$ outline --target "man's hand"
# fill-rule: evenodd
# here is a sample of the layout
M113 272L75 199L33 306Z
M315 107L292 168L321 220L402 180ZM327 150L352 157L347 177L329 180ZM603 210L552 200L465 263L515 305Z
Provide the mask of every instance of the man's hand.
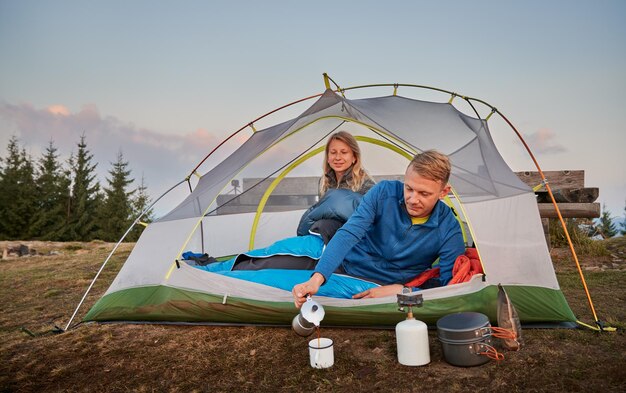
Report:
M325 280L322 274L315 272L308 281L300 284L295 285L292 290L292 293L294 297L294 303L296 308L300 308L305 301L307 295L313 295L317 293L320 287L324 282Z
M403 288L402 284L390 284L392 285L381 286L370 289L367 290L352 296L353 299L370 298L377 298L389 296L401 293Z

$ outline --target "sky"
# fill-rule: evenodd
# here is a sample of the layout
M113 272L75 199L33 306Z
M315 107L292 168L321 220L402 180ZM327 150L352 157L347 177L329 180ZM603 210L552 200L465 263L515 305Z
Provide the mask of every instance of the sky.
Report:
M614 216L623 216L626 199L626 106L622 93L626 91L626 1L390 1L180 1L0 0L0 157L6 156L6 146L12 135L35 158L52 140L64 160L74 151L81 135L85 135L103 185L110 166L121 150L136 180L143 178L153 199L187 176L197 163L226 136L263 114L282 105L324 91L322 74L326 72L342 87L379 83L403 83L433 86L483 100L498 108L517 128L529 144L543 170L585 170L585 186L600 188L599 202L604 203ZM495 120L489 124L496 144L513 171L535 170L514 134Z

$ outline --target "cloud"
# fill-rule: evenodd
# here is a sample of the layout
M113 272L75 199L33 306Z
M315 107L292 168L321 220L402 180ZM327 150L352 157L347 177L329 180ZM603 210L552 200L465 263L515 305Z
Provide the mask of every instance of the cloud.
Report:
M69 116L70 114L69 109L66 107L62 105L52 105L47 108L47 112L57 115L65 116Z
M202 128L180 135L165 134L156 131L138 127L133 124L111 116L102 116L96 106L92 104L83 106L78 112L73 113L64 105L53 105L39 110L31 104L14 105L0 102L0 156L4 156L6 152L5 148L11 135L17 136L19 141L36 160L49 142L53 141L61 160L66 160L72 152L76 152L81 135L85 135L87 146L94 157L92 161L98 163L96 170L101 184L105 186L111 162L116 160L117 153L121 150L137 183L144 177L151 195L155 198L170 187L186 177L200 160L204 158L222 139Z
M533 152L540 154L549 154L562 153L568 150L561 144L556 141L556 136L554 132L549 129L543 128L534 133L525 135L524 137L527 143Z

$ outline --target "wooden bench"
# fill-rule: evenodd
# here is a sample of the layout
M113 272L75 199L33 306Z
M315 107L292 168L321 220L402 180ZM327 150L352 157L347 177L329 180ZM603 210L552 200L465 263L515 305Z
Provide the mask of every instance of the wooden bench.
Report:
M599 195L599 189L585 187L584 180L584 170L562 170L560 171L543 171L544 175L547 180L561 214L563 218L596 218L601 216L601 208L600 203L595 202ZM550 218L558 218L556 210L538 172L525 171L515 173L524 183L533 188L541 184L541 187L535 190L539 211L547 241L549 242L549 231L548 224Z
M598 188L586 188L584 182L584 170L564 170L560 171L548 171L544 172L563 218L595 218L600 217L600 203L594 202L598 197L599 192ZM295 206L304 209L316 202L318 193L319 177L301 177L297 178L287 178L279 183L267 200L264 211L273 211L292 210ZM274 179L244 178L242 187L245 193L218 194L216 214L227 214L249 212L255 212L265 191ZM525 171L515 173L522 181L532 188L539 186L535 191L540 215L547 241L549 232L548 224L550 218L557 218L558 216L551 201L538 172ZM379 176L375 177L377 181L390 178L402 180L403 175L395 176Z

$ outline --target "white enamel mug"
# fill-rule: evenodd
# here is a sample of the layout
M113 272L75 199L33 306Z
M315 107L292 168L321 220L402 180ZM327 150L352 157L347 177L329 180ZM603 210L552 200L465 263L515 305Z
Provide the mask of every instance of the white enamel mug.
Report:
M327 368L331 367L334 363L334 352L333 341L328 338L316 338L309 341L309 347L310 363L311 367L320 369L323 368Z

